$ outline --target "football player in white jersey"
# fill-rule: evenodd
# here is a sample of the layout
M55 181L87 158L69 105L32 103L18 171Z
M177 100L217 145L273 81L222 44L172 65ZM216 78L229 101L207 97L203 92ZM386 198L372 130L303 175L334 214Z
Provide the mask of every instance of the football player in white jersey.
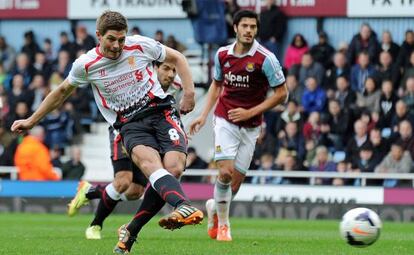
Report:
M45 98L39 107L29 118L15 121L10 129L14 132L20 133L33 127L47 114L61 105L78 86L91 84L98 107L105 119L120 132L127 151L133 161L149 180L151 184L145 192L141 208L128 225L121 226L118 232L119 240L113 252L120 254L126 254L130 251L139 230L145 224L164 206L165 202L176 208L173 212L160 220L158 225L167 229L176 229L186 225L199 224L203 218L203 213L198 209L192 206L186 197L177 178L182 174L185 164L187 139L184 132L178 123L179 116L173 116L172 98L164 93L155 74L152 63L154 61L173 63L182 81L183 95L180 104L180 111L185 114L193 110L194 106L194 86L187 61L182 54L149 38L141 36L126 36L128 28L126 19L122 14L112 11L105 11L97 20L97 26L96 35L99 42L98 46L79 57L74 63L67 79L63 82Z
M68 210L68 216L76 215L81 207L87 205L90 200L100 199L94 218L85 232L86 239L101 239L101 233L104 221L112 212L119 201L129 201L139 199L143 193L147 184L147 180L140 170L132 163L122 143L122 138L117 130L110 126L109 133L111 157L114 173L114 180L105 187L98 185L92 186L88 181L80 181L77 193L69 205ZM175 66L173 64L164 62L165 63L156 62L156 72L163 91L173 96L181 89L181 80L176 74ZM115 193L117 197L110 197Z

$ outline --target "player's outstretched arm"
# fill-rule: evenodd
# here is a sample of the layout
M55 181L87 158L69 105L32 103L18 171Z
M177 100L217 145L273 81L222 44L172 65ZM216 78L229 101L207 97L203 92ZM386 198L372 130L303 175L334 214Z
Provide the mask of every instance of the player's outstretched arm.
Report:
M233 109L228 112L229 119L234 122L239 122L247 120L257 115L261 114L270 109L276 106L285 102L288 96L288 90L285 83L278 86L274 90L274 94L269 97L261 103L250 109L238 108Z
M208 91L207 97L207 101L203 109L202 114L191 123L190 128L190 135L192 135L199 131L204 125L209 113L216 103L219 96L220 96L222 89L220 82L213 80L213 81Z
M34 126L46 115L52 111L60 106L75 89L76 87L69 84L68 80L63 81L57 88L48 94L39 107L30 117L26 119L16 120L11 127L12 132L20 133L25 130L29 130Z
M183 54L173 49L166 47L166 57L164 61L174 64L176 67L177 73L180 78L182 82L183 94L182 98L180 102L180 112L184 114L191 112L194 108L195 104L194 95L195 95L194 90L194 84L191 75L190 69L187 61Z

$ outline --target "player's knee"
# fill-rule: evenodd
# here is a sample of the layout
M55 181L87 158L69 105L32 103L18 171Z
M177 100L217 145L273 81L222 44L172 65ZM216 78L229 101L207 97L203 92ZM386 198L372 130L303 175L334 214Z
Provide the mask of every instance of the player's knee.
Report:
M131 183L131 181L129 179L125 178L123 179L119 179L115 180L113 184L115 189L118 193L124 193L129 187Z
M232 181L232 169L229 167L223 167L219 169L219 180L225 183L228 183Z
M177 178L178 178L182 175L184 167L184 163L179 161L169 161L164 163L164 166L167 170L170 173Z
M143 194L145 189L144 188L144 187L139 185L139 186L134 185L134 187L129 189L124 193L128 201L136 200L140 198Z

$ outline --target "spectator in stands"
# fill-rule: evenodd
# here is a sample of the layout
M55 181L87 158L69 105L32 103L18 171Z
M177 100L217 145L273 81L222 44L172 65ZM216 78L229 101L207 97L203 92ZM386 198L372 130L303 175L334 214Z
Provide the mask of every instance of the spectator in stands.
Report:
M273 155L265 153L261 156L260 160L260 164L257 170L263 171L267 171L271 172L271 171L275 170L274 162L274 158ZM251 182L253 184L281 184L279 183L275 183L277 178L270 176L253 176Z
M66 78L67 77L72 66L72 64L70 60L70 56L68 52L66 51L61 51L58 53L58 57L57 62L53 68L53 72L58 72L62 78Z
M287 17L279 8L275 3L275 0L267 0L265 8L260 15L260 20L259 37L263 46L264 46L276 55L279 60L280 58L281 54L281 44L287 29Z
M320 85L323 83L323 79L325 74L325 71L323 67L320 63L314 61L310 53L308 52L309 53L305 53L302 57L301 63L298 67L298 80L300 85L304 86L306 81L309 77L315 77L318 85Z
M409 62L407 65L404 69L403 74L401 81L401 85L400 87L404 89L405 87L406 89L407 80L414 77L414 51L412 51L410 55Z
M0 166L12 166L14 165L13 158L15 151L17 147L17 140L10 132L3 121L0 121ZM0 177L1 179L1 174Z
M20 180L42 181L51 180L58 180L60 179L59 175L55 172L51 163L51 160L48 148L43 144L43 140L45 135L43 127L36 126L29 131L29 135L25 136L22 141L18 146L15 154L14 159L15 164L18 169L19 177Z
M86 27L82 25L81 25L77 27L75 31L75 41L77 45L77 49L79 50L88 51L96 46L96 42L93 36L89 34L88 33Z
M354 124L354 135L351 140L350 138L348 141L346 148L346 161L348 162L352 162L352 160L358 157L359 151L361 147L362 146L366 143L369 143L369 138L367 132L367 127L365 123L361 120L357 120Z
M16 57L16 53L14 48L7 43L5 38L4 36L0 36L0 63L2 63L5 72L7 73L11 71L13 69Z
M76 43L71 42L67 33L63 31L60 34L60 46L58 50L58 52L63 51L67 51L69 54L71 62L73 62L74 61L76 57L77 47Z
M402 99L407 106L410 114L414 114L414 76L408 78L405 84L405 91L403 95Z
M311 166L309 170L315 172L336 172L336 165L333 161L329 160L329 154L328 149L324 146L318 146L316 149L316 162ZM332 185L332 181L334 181L330 178L316 178L315 183L315 184L320 185Z
M304 124L303 129L303 136L306 141L311 140L312 140L316 143L319 139L320 133L320 116L319 112L315 111L310 113L306 123Z
M336 90L334 95L334 99L336 99L339 103L341 108L346 110L350 112L350 110L353 110L356 106L356 99L357 97L355 91L351 90L349 84L349 80L345 77L347 76L338 76L336 80Z
M44 117L41 123L43 127L44 127L46 131L45 144L47 144L49 148L58 148L62 150L68 145L71 138L73 134L71 131L73 130L73 121L70 117L68 113L61 110L56 109Z
M295 75L291 73L289 73L286 78L286 85L288 89L289 93L289 100L293 100L297 102L300 106L301 104L301 102L304 91L304 86L300 86L297 79Z
M319 40L317 44L311 47L310 52L311 55L315 62L317 62L321 64L326 70L332 67L332 58L335 52L335 50L329 43L327 34L323 31L320 31L318 35Z
M51 162L53 166L54 167L62 169L62 166L63 164L61 160L62 152L62 150L58 148L53 148L50 150Z
M377 63L380 46L378 42L376 33L373 31L368 23L363 23L360 28L360 32L353 37L349 45L348 54L347 58L350 65L357 63L357 56L362 52L366 52L369 58L369 61L374 64Z
M163 44L164 42L164 32L161 30L156 30L155 34L154 35L154 40L159 42Z
M320 135L316 145L320 146L321 145L327 147L329 151L335 150L334 149L334 142L332 139L328 116L324 115L321 116L320 127Z
M323 84L324 89L334 89L336 84L336 81L338 77L345 77L348 81L350 78L350 68L347 62L346 61L346 56L345 54L341 52L336 52L333 58L333 66L329 69L328 69L326 73L326 77L324 79L324 86Z
M390 143L389 139L382 137L381 132L381 130L377 128L374 128L370 131L369 136L369 140L373 147L374 154L373 157L377 162L379 162L386 156L390 149Z
M226 0L224 1L225 7L225 18L227 30L227 39L229 43L233 42L235 39L235 35L233 25L233 20L234 14L240 10L240 8L237 2L237 0Z
M375 79L372 77L368 77L365 81L364 88L362 92L357 92L357 96L356 105L359 109L359 111L367 110L371 112L379 112L380 108L379 101L380 103L381 92L377 87Z
M380 173L409 173L411 170L413 162L411 157L408 151L404 151L403 146L398 142L394 142L391 147L391 151L387 155L375 169L375 172ZM395 187L402 183L394 179L385 179L383 183L383 187Z
M32 111L35 111L39 106L45 97L48 90L47 90L44 77L40 74L36 74L34 77L32 82L29 86L29 90L32 91L33 95L33 102L31 108Z
M34 95L32 91L25 88L23 75L19 74L17 74L13 77L12 82L12 88L9 92L7 96L8 96L8 101L12 112L13 111L14 111L18 102L25 102L29 108L30 108L33 103L34 97Z
M379 121L379 113L375 112L371 112L368 110L363 110L360 116L360 120L361 120L366 124L367 128L367 133L368 133L377 126L377 125Z
M52 63L56 58L56 53L53 47L52 42L50 38L45 38L43 42L43 45L42 50L44 53L46 57L48 63Z
M334 99L329 101L328 108L329 113L328 114L328 123L330 128L329 137L333 141L335 149L341 151L344 149L344 145L348 135L349 131L349 126L351 122L351 117L349 113L346 109L341 109L340 102Z
M389 80L393 83L396 90L397 91L399 84L400 76L400 71L397 66L393 63L392 55L388 52L384 51L380 53L379 62L378 67L377 65L376 75L378 78L379 82L383 82L385 80Z
M5 91L4 84L5 81L7 77L7 74L5 70L1 61L0 62L0 93L3 93Z
M381 95L379 103L380 107L379 116L379 122L378 124L380 128L392 128L391 124L392 119L395 114L395 109L398 98L396 94L394 92L393 85L392 81L388 80L384 80L382 83Z
M336 170L338 173L342 173L348 172L352 171L350 170L346 161L339 161L336 166ZM348 183L349 183L348 179L336 178L334 178L332 182L332 185L337 186L342 186Z
M165 45L176 50L180 52L184 52L187 48L187 47L177 40L173 35L169 35L166 40Z
M81 161L81 151L80 147L76 146L72 146L71 151L71 159L62 165L62 179L67 180L80 180L84 174L85 170L85 166L84 165Z
M35 74L40 74L48 81L52 72L52 67L51 63L49 63L44 52L42 51L40 51L35 54L35 61L33 64L33 66L35 70Z
M8 91L11 87L11 82L13 78L16 74L20 74L23 76L24 82L25 87L28 87L35 73L35 70L31 64L30 64L28 55L25 53L19 53L16 59L16 64L12 70L9 73L8 81L6 81L4 85Z
M14 110L7 115L6 122L6 127L9 128L10 128L14 121L22 118L26 118L30 116L31 113L26 102L24 101L18 101Z
M186 168L187 169L205 169L208 167L208 163L203 160L197 153L196 149L194 147L190 147L187 149ZM183 176L182 179L183 182L201 182L202 178L202 176Z
M352 165L351 166L351 170L352 172L363 173L373 173L378 164L380 163L382 159L376 158L374 156L374 149L371 143L366 143L360 147L359 154L357 158L353 159ZM375 180L369 180L368 182L367 180L367 185L376 185L378 182ZM353 185L358 186L360 185L360 179L355 179L357 180L353 180Z
M79 88L73 93L65 103L65 110L71 117L71 119L75 121L74 126L75 124L75 131L74 129L75 134L82 133L85 131L88 132L90 131L90 126L92 122L96 120L97 116L97 108L94 102L93 95L90 87L88 85L87 87Z
M7 116L12 113L11 112L10 106L8 102L8 98L6 93L5 92L1 92L0 94L0 98L2 106L1 108L0 106L0 121L4 121L9 117ZM7 125L6 126L7 128Z
M382 38L380 44L380 50L384 52L388 52L391 56L393 60L396 60L398 56L400 50L400 46L396 43L393 40L391 32L389 30L385 30L382 35Z
M137 26L135 26L131 28L130 33L132 35L140 35L142 34L140 28Z
M26 31L24 35L24 45L21 49L22 54L23 53L26 53L29 58L29 63L34 63L35 58L35 54L40 51L40 48L36 41L33 31Z
M293 100L289 100L286 109L280 114L280 118L278 118L276 126L276 132L278 133L285 128L286 124L290 122L296 122L298 127L300 130L303 125L303 120L302 115L300 111L300 108L297 102Z
M409 65L411 53L414 51L414 31L412 30L407 30L405 34L405 39L401 46L396 62L397 66L401 69L403 69Z
M370 62L369 56L367 52L363 52L359 53L358 58L358 63L352 66L351 71L351 88L356 92L363 92L364 90L364 84L368 77L373 77L375 74L375 68Z
M399 125L399 137L398 142L402 147L405 150L409 152L412 159L414 159L414 142L413 127L411 123L407 120L403 120Z
M305 141L306 156L304 161L303 164L304 168L308 169L313 163L315 161L316 155L316 144L314 140L310 139Z
M326 100L326 96L325 92L319 85L316 78L312 76L306 79L306 87L304 93L302 97L302 102L303 108L305 113L308 114L315 111L320 112L324 111Z
M414 125L414 114L413 114L408 111L408 107L404 101L402 100L398 100L400 101L397 101L395 109L395 115L392 116L391 125L393 133L398 132L398 127L400 123L404 120L406 120L410 122L413 127Z
M299 132L298 126L296 122L288 122L283 130L278 133L277 146L276 144L277 151L276 164L280 166L284 164L285 156L290 152L294 151L297 158L298 162L303 162L306 153L305 148L305 142L301 132Z
M303 54L307 52L309 50L307 42L303 36L303 35L299 34L295 34L291 43L288 47L285 54L284 65L285 68L290 69L293 65L298 64L300 64L302 59Z
M257 169L257 168L260 164L260 157L264 154L268 154L275 155L276 153L276 139L277 133L267 131L265 122L263 122L260 131L259 136L256 142L255 150L253 156L252 163L255 167L251 169Z

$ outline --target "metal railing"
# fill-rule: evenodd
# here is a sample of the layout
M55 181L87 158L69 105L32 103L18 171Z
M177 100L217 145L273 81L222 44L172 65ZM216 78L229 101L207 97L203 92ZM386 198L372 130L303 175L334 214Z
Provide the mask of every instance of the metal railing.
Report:
M366 181L369 179L380 179L382 180L387 179L404 180L408 180L412 181L414 187L414 173L361 173L339 172L321 172L299 171L289 171L273 170L269 171L251 170L253 171L248 171L247 176L251 177L255 176L262 177L279 177L302 178L309 178L309 185L315 185L317 178L331 178L354 179L361 179L361 186L366 186ZM218 174L218 170L193 169L189 169L185 171L184 175L191 176L213 176Z
M255 170L247 172L247 176L251 177L255 176L262 177L278 177L301 178L309 178L309 185L315 185L317 178L331 178L354 179L361 179L361 186L366 186L366 181L369 179L384 180L384 179L407 180L412 181L413 187L414 187L414 173L364 173L332 172L321 172L299 171L282 171L278 170L266 171ZM218 174L218 170L192 169L187 169L184 173L185 176L215 176ZM18 172L16 167L4 166L0 166L0 174L3 173L10 174L11 180L18 180ZM59 167L54 170L60 171Z
M18 171L16 167L12 166L0 166L0 174L10 174L10 180L17 180L18 178ZM54 167L53 169L59 174L61 175L61 171L62 172L60 168ZM1 180L1 176L0 178Z

